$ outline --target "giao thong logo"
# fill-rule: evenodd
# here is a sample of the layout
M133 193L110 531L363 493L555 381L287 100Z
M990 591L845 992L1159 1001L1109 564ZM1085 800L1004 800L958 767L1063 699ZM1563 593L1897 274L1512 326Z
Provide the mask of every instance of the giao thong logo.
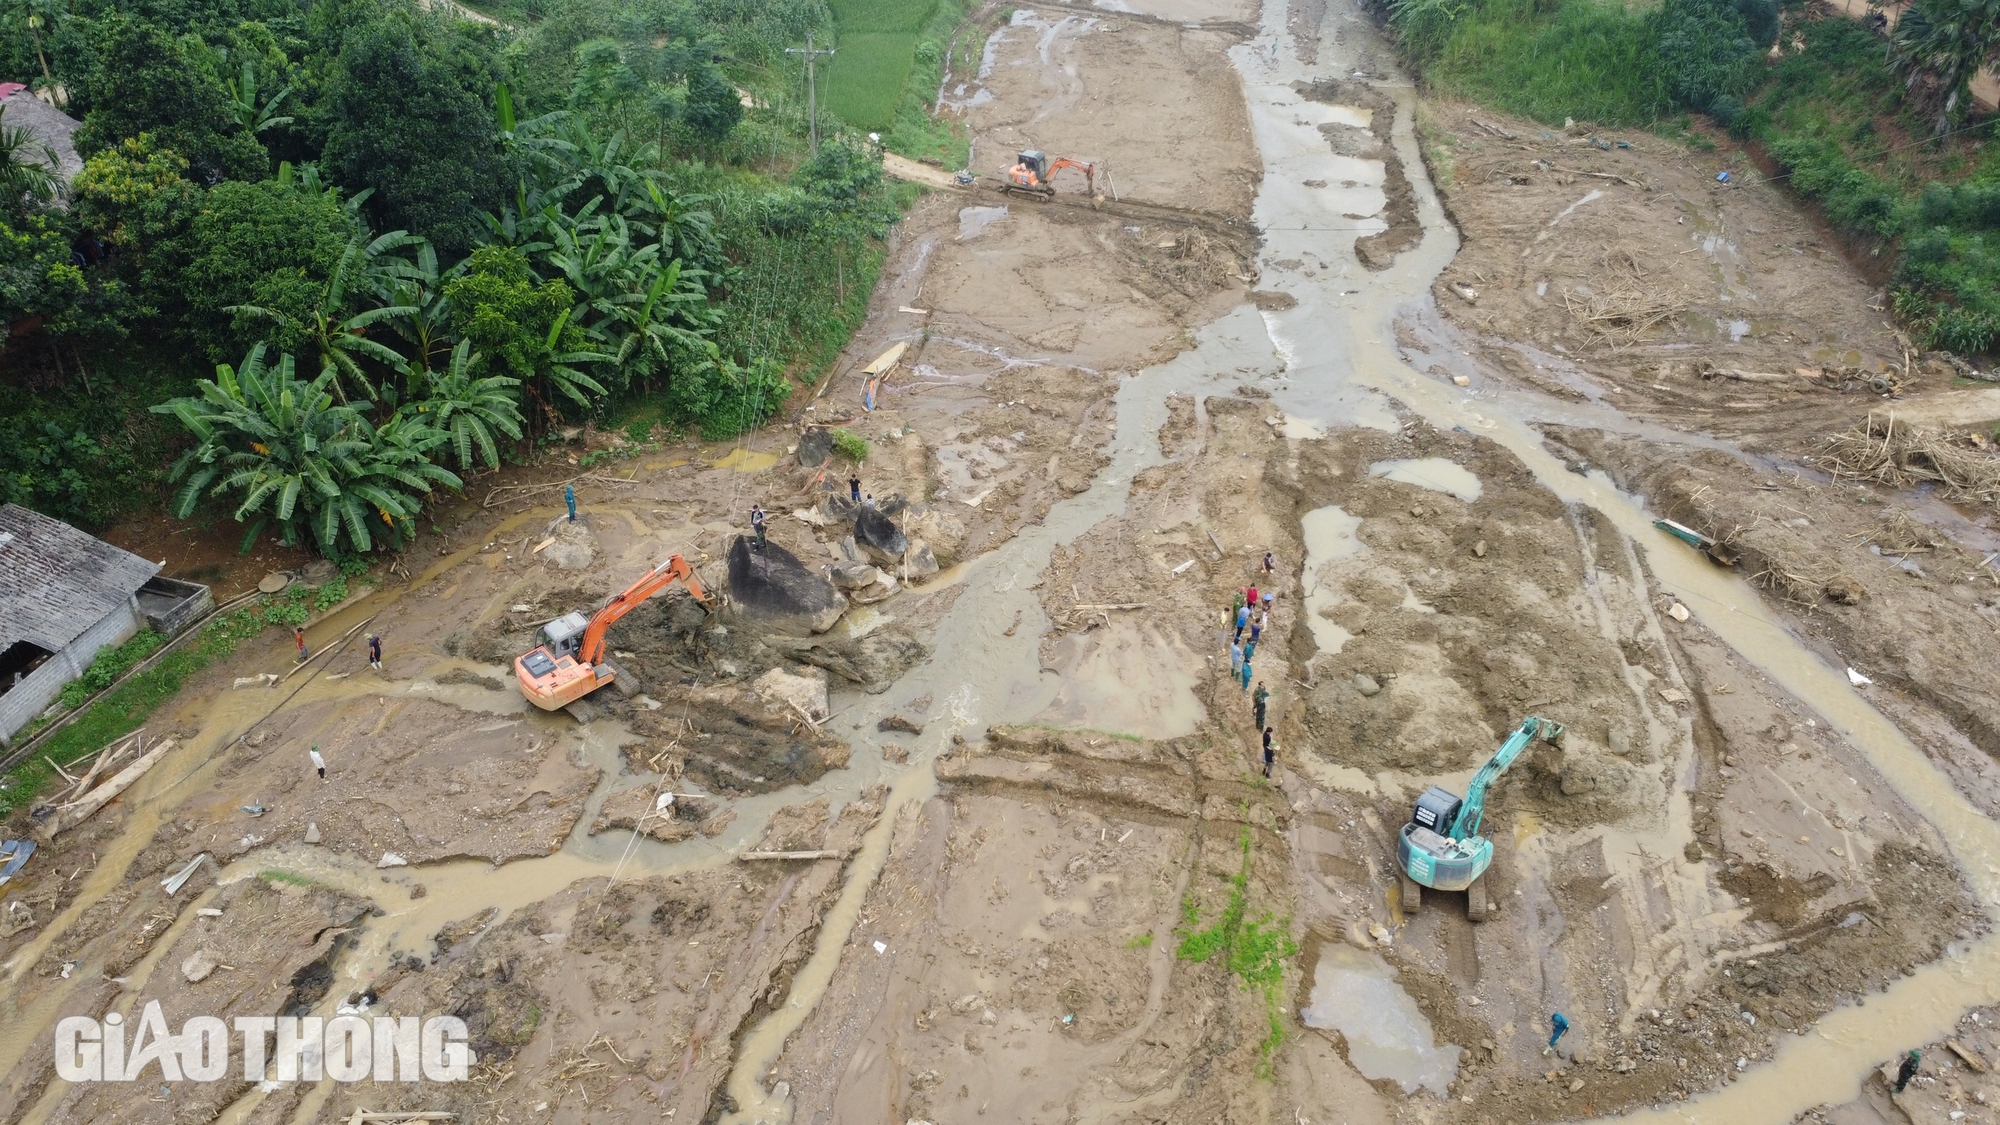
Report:
M169 1027L157 1000L148 1002L135 1020L112 1011L101 1018L70 1016L57 1022L54 1040L55 1070L65 1082L127 1082L139 1080L208 1082L221 1080L231 1071L232 1057L240 1057L243 1081L317 1082L327 1077L339 1082L465 1082L476 1056L469 1046L467 1024L455 1017L285 1017L239 1016L227 1022L216 1016L191 1016L177 1031Z

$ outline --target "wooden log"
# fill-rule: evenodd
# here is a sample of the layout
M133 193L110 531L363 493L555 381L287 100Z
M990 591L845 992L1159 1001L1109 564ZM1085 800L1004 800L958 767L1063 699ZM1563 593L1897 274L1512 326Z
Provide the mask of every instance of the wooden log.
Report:
M176 743L170 738L162 740L151 750L75 803L50 819L46 834L52 837L62 830L81 823L126 790L161 760Z
M811 860L841 858L845 857L845 852L833 850L808 850L806 851L755 851L739 853L737 859L748 861L781 860Z
M863 369L865 375L878 376L890 370L900 359L907 349L907 342L898 342L875 359Z
M63 796L87 794L93 782L104 767L119 758L135 739L140 740L142 747L144 727L109 744L101 750L91 766L77 783L63 794Z

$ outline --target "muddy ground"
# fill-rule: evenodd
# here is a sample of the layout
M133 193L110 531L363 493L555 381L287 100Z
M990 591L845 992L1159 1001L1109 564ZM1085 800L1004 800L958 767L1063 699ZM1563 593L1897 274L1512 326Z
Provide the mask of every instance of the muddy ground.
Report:
M1966 830L1940 794L2000 814L1990 508L1960 497L1834 479L1825 440L1888 408L1946 429L2000 417L1992 395L1885 332L1878 293L1772 184L1714 180L1742 162L1647 135L1548 129L1464 105L1414 102L1367 17L1342 3L1272 8L1167 0L1134 13L1062 7L979 14L987 66L946 83L984 185L928 194L897 229L869 319L830 377L769 428L729 447L584 432L546 463L437 512L443 532L308 630L323 659L291 677L287 643L263 637L191 684L148 725L177 748L122 799L46 844L0 908L0 1121L313 1121L402 1107L485 1121L1558 1121L1730 1093L1860 1005L1893 1014L1907 985L1962 1002L1936 968L1981 947L1990 925ZM186 1014L460 1014L481 1060L463 1087L292 1082L71 1087L54 1079L48 1037L57 1016L140 1009ZM669 592L610 631L619 681L567 713L528 707L508 665L549 618L595 607L672 552L718 593L754 502L810 581L843 582L838 623L815 631ZM1395 835L1426 785L1457 786L1529 714L1567 727L1561 746L1537 745L1490 794L1493 915L1475 923L1463 894L1412 894L1394 870ZM1987 1113L1991 1008L1970 1012L1902 1096L1867 1078L1861 1099L1807 1117L1853 1123ZM1727 627L1734 612L1782 627L1785 659L1845 668L1949 782L1926 791ZM1564 469L1601 478L1708 537L1752 587L1722 606L1665 577L1691 548L1567 495ZM1231 596L1250 583L1274 595L1251 668L1270 692L1276 768L1264 777L1249 692L1229 667ZM1099 200L1067 172L1053 203L999 195L989 180L1024 146L1102 162ZM1291 317L1321 321L1359 380L1311 418L1295 404L1323 374L1285 335ZM857 545L847 474L911 541L894 559ZM806 458L817 426L844 425L872 443L861 467ZM1300 207L1347 234L1304 251L1272 243ZM896 342L907 348L866 412L860 369ZM1366 370L1372 345L1397 348L1416 390ZM1371 326L1348 315L1402 286L1414 297ZM210 857L173 897L158 881L204 852ZM367 669L358 636L386 637L387 669ZM1551 1010L1572 1020L1558 1053L1542 1052ZM1342 995L1366 986L1382 1003L1342 1014ZM562 484L576 484L584 518L559 517ZM1460 236L1434 218L1433 181ZM1494 417L1530 422L1524 447Z

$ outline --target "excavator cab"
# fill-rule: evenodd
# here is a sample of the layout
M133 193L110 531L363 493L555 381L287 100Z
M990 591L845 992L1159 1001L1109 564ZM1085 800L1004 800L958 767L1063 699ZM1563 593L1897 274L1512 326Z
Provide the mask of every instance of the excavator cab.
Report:
M580 612L571 612L545 624L541 630L546 646L558 657L565 656L576 657L580 650L590 619Z
M1025 150L1017 154L1017 167L1032 174L1034 180L1022 186L1037 186L1048 183L1049 175L1049 159L1045 153L1039 150Z

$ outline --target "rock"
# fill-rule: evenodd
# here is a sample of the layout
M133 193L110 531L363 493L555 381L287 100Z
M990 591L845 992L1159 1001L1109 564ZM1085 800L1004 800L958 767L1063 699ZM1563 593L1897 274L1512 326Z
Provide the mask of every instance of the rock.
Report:
M906 577L910 579L929 577L938 573L940 566L934 552L926 540L920 539L912 539L905 565Z
M1842 605L1857 605L1866 594L1865 588L1858 580L1848 574L1838 574L1824 584L1823 591L1828 598Z
M208 950L201 948L181 962L180 969L185 979L190 983L198 983L212 974L219 965L216 955Z
M409 893L410 899L415 900L427 897L428 891L426 885L418 883L411 886Z
M591 528L589 517L580 515L576 521L569 521L566 516L557 516L544 528L544 539L554 541L532 555L545 565L559 570L576 571L589 569L597 563L599 555L594 532Z
M826 673L817 667L808 669L803 673L795 673L782 668L771 668L752 682L751 689L758 697L781 708L789 707L817 722L824 721L830 713Z
M309 823L304 835L304 842L311 844L315 844L320 843L322 837L315 821Z
M890 743L883 746L883 757L885 761L899 765L907 763L909 756L909 749L901 744Z
M870 694L884 691L905 672L928 655L929 649L903 626L893 624L871 631L859 639L838 631L802 640L772 637L765 640L792 660L816 666L857 684Z
M856 512L854 520L854 539L866 557L887 566L899 564L909 545L906 535L880 508L864 506Z
M656 783L646 782L611 795L604 800L598 816L588 829L591 835L614 829L637 829L650 838L664 842L675 842L692 837L696 831L696 824L679 818L676 814L679 810L672 804L660 809Z
M952 1003L951 1009L954 1014L961 1015L966 1015L984 1006L984 997L976 992L960 997Z
M851 592L850 597L855 604L867 605L884 601L898 592L899 586L898 580L887 573L878 571L876 580L873 584Z
M878 732L900 732L914 735L922 733L923 726L900 714L892 714L879 721L877 725Z
M834 586L844 592L865 588L876 583L881 574L880 570L872 564L864 563L836 563L829 568L829 576Z
M273 572L264 576L259 582L257 588L261 592L267 594L274 594L284 591L291 582L290 577L280 572Z
M301 573L301 579L309 585L316 586L332 581L338 574L337 566L331 561L326 559L315 559L307 564Z
M898 516L910 508L909 501L902 493L892 493L875 501L875 508L884 515L890 517Z
M1391 940L1391 935L1388 929L1378 922L1370 922L1367 928L1370 935L1377 943L1388 944Z
M853 501L846 490L833 491L830 486L829 491L824 494L819 503L819 510L829 524L850 522L861 505Z
M1476 541L1471 550L1475 557L1482 558L1486 556L1489 547L1484 539Z
M905 534L914 541L920 538L932 549L940 566L950 566L956 562L966 534L963 524L948 514L924 505L914 505L910 510L903 523Z
M833 447L833 433L831 428L822 426L813 426L805 429L801 435L797 447L797 458L801 467L814 468L823 464L830 458Z
M810 571L791 553L774 542L756 550L749 537L738 535L728 549L728 583L733 607L742 615L759 620L780 631L823 632L836 623L848 604L831 583Z
M1372 697L1379 693L1381 688L1378 682L1372 677L1364 673L1356 673L1352 680L1357 691L1365 697Z
M409 861L404 857L394 852L385 852L377 864L378 869L394 867L407 866Z

